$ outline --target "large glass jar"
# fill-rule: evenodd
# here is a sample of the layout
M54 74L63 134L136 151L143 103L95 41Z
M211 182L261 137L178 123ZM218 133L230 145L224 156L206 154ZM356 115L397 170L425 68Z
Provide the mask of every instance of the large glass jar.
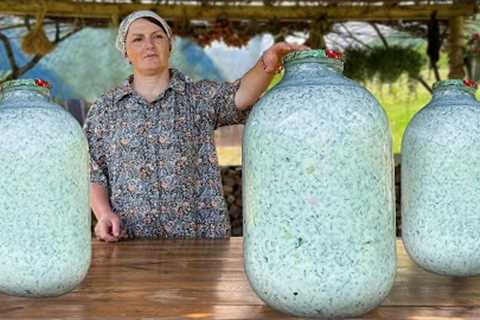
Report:
M385 113L377 101L366 89L342 75L343 63L335 53L318 50L291 53L284 59L285 77L257 103L249 117L244 135L243 160L244 253L246 274L257 295L275 309L298 316L309 317L346 317L360 315L379 305L389 293L394 281L396 266L393 168L391 135Z
M408 254L418 265L429 271L449 276L468 276L480 274L480 105L474 97L476 84L468 81L456 80L438 81L434 86L432 100L411 120L405 132L402 143L401 175L402 191L402 237Z
M91 218L89 206L89 189L88 144L81 127L71 115L49 99L48 84L40 80L14 80L0 86L0 163L2 172L0 179L0 292L21 296L55 296L68 292L77 286L85 277L91 261Z

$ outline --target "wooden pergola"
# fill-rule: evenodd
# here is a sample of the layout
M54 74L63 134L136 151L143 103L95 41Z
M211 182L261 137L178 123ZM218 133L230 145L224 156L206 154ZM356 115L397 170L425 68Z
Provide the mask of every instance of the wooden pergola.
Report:
M430 20L435 13L436 19L448 23L449 29L448 48L449 52L450 78L463 78L464 18L476 14L478 7L477 1L473 0L365 0L361 1L323 0L186 0L162 0L158 1L144 0L94 1L76 0L1 0L0 5L0 14L28 17L35 17L40 13L49 18L59 21L80 21L85 25L116 25L123 17L136 10L152 10L157 12L171 23L175 32L182 35L192 33L193 29L220 21L237 24L237 30L242 30L248 38L253 34L269 31L273 28L288 28L292 30L310 30L312 34L323 34L327 31L322 26L329 23L348 21L364 21L381 22Z
M312 20L322 17L332 21L346 21L350 20L361 21L410 20L426 20L430 19L432 12L436 11L438 20L473 15L476 11L476 0L431 0L427 1L377 0L344 1L340 0L296 0L292 1L282 0L277 1L273 0L167 0L159 1L135 0L129 1L43 0L2 0L0 4L0 12L12 15L35 15L42 10L46 10L46 15L50 17L67 18L75 18L117 21L132 11L141 10L154 10L171 21L182 21L186 18L193 20L205 20L210 21L223 17L233 20L260 20L269 21L273 19L289 22Z

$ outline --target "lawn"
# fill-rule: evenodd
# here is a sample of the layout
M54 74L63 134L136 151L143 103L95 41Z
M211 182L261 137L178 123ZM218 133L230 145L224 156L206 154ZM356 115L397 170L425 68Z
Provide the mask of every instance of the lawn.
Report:
M403 133L409 122L417 112L427 104L431 98L431 94L419 84L414 84L415 88L409 89L409 84L407 79L402 79L399 81L391 85L383 85L367 84L367 87L377 99L385 111L388 117L393 138L393 149L394 153L400 153L401 141Z

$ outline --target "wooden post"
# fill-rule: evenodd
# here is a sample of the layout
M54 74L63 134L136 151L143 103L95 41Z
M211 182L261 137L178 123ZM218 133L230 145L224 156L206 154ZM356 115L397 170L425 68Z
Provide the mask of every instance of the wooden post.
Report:
M449 27L448 50L448 54L449 70L448 79L463 79L465 75L464 66L464 41L463 37L464 33L464 18L461 16L449 18Z
M331 31L332 23L328 22L325 18L321 18L312 22L310 28L310 33L308 38L305 44L314 49L325 49L326 47L324 37L327 33Z

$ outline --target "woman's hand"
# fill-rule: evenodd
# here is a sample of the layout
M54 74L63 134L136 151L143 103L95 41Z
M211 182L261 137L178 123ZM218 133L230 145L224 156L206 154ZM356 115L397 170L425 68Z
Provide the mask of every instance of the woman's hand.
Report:
M275 44L263 53L261 60L265 72L270 73L274 73L279 72L282 68L283 57L289 53L294 51L307 50L311 49L305 45L291 44L284 42L280 42Z
M241 79L240 86L235 95L235 104L238 110L247 110L253 106L268 87L272 80L275 73L279 72L282 68L283 59L286 54L294 51L305 50L309 50L309 47L303 45L289 44L284 42L280 42L273 45L264 52L253 68L246 73Z
M97 239L108 242L115 242L120 240L126 238L126 233L121 228L121 222L119 217L112 212L111 213L105 214L98 220L95 229L95 234Z

